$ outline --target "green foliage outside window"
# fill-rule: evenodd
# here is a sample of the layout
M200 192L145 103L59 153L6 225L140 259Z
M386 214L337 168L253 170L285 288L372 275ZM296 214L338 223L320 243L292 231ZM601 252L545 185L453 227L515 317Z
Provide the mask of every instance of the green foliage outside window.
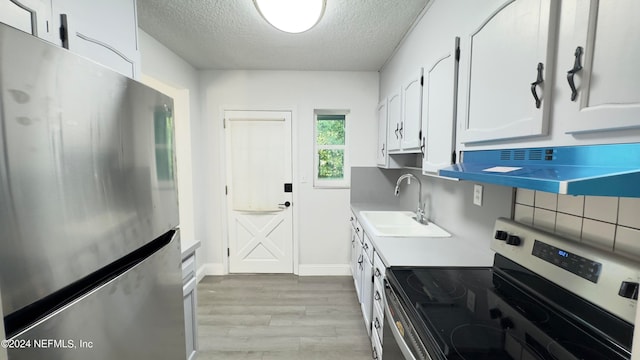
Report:
M317 145L345 145L345 119L344 115L336 116L318 115L317 128Z
M342 179L344 176L344 150L318 150L319 158L318 179Z
M155 153L156 167L156 175L158 180L167 181L172 181L174 178L174 158L173 119L167 111L163 109L157 109L154 114Z
M344 178L344 162L345 130L345 115L317 115L316 128L316 142L318 146L318 179L332 180Z

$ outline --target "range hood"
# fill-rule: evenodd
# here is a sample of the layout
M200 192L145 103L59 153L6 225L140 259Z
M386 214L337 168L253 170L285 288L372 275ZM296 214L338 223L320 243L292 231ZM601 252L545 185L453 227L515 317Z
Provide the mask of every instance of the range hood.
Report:
M464 151L461 156L462 162L439 170L439 175L460 179L542 191L561 194L633 197L640 197L640 143L626 144L532 148L492 150Z

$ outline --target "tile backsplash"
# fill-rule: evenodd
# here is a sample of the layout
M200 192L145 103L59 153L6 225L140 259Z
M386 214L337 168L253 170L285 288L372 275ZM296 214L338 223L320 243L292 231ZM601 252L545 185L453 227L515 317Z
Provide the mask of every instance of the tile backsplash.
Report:
M605 250L622 254L640 260L640 198L629 198L561 195L539 191L524 189L517 189L515 204L514 219L519 222L553 232L575 241L587 243Z

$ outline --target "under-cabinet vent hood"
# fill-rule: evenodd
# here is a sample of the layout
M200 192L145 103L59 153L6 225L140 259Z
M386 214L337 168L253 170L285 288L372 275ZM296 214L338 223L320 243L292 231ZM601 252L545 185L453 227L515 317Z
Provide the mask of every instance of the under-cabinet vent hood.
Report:
M626 144L533 148L490 150L464 151L461 157L462 162L440 170L438 175L466 180L537 190L561 194L633 197L640 197L640 143Z

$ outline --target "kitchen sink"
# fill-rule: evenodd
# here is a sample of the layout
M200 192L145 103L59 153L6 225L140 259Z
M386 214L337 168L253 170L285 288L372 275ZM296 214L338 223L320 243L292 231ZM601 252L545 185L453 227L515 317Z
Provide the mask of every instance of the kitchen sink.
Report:
M400 237L449 237L452 235L446 231L430 221L427 225L418 223L415 219L415 213L407 211L361 211L360 214L364 222L366 222L373 231L373 234L377 236Z

